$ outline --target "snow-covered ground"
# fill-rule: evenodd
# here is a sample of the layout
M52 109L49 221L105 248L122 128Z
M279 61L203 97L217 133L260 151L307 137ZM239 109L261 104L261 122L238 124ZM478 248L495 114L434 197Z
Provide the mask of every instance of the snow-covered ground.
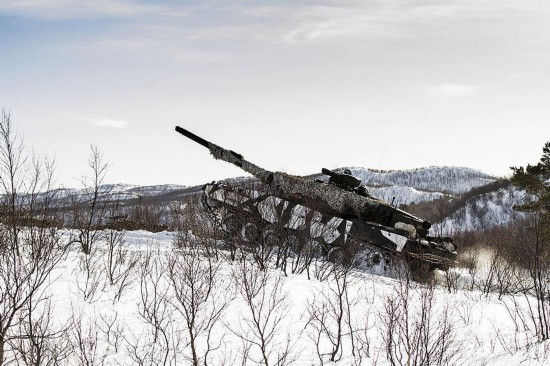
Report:
M168 232L154 233L138 231L125 233L122 245L124 261L117 273L129 272L126 285L106 283L108 252L104 241L88 259L75 246L51 277L48 291L51 295L55 324L61 329L70 323L68 338L75 347L65 362L70 365L83 364L83 357L94 360L90 365L130 365L140 364L191 365L192 350L186 310L196 305L196 316L193 320L196 331L195 352L202 364L221 365L262 365L262 347L269 364L325 365L390 365L389 350L398 364L405 364L408 357L425 357L421 349L428 349L431 360L425 365L547 365L550 361L550 342L538 343L534 334L521 328L512 315L514 306L525 307L530 297L486 295L477 290L458 290L450 294L442 285L433 289L414 283L408 286L398 279L373 275L355 270L345 276L332 274L323 263L312 266L309 276L305 273L284 275L279 269L260 270L246 261L228 261L222 251L219 256L195 256L186 249L175 249L173 245L175 234ZM254 289L249 306L246 300L245 282ZM342 321L338 322L340 305L338 293L343 294ZM205 273L213 273L211 288L205 281ZM338 324L341 325L341 343L336 346ZM468 277L459 271L462 280L468 282ZM257 329L263 329L263 344ZM94 269L86 273L86 263ZM329 361L335 348L335 361ZM414 348L425 341L425 347ZM52 341L62 342L63 336ZM189 297L195 302L185 303ZM214 272L203 271L212 267Z

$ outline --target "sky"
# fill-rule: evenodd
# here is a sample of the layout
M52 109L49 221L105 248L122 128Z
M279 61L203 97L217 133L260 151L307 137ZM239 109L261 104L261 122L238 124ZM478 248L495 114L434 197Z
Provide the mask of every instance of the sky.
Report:
M236 151L263 168L297 174L311 174L325 168L352 166L380 169L410 169L434 165L465 166L498 176L510 175L509 167L537 163L550 133L550 2L543 0L483 0L237 1L21 0L0 2L0 107L6 108L29 149L55 157L58 184L74 188L86 173L91 144L97 146L110 167L105 179L111 183L193 185L245 174L237 168L212 158L207 150L173 131L176 124L222 146Z

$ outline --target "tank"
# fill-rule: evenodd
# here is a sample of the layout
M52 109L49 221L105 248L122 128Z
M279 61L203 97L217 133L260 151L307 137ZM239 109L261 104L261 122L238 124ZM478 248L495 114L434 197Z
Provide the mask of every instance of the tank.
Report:
M228 231L232 230L250 239L255 236L264 238L277 228L283 227L297 239L317 241L324 254L331 258L337 258L337 253L344 252L350 247L366 251L372 265L387 269L397 258L429 270L435 268L445 269L454 263L457 255L455 245L451 237L438 237L428 236L431 223L396 207L392 204L372 196L362 182L348 171L338 172L323 168L324 179L311 179L276 171L269 171L248 161L240 154L219 146L177 126L176 131L208 149L215 159L219 159L234 165L257 178L260 184L247 186L217 182L206 184L203 188L203 202L206 208L217 215L219 223Z

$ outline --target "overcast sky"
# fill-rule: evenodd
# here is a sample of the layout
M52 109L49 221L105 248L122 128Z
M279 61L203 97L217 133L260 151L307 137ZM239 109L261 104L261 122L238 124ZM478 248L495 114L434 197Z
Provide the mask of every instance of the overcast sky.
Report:
M239 169L212 159L208 151L173 131L178 124L217 144L238 151L249 160L268 169L304 175L325 167L358 166L381 169L406 169L436 165L467 166L500 176L509 175L509 166L538 162L544 143L550 139L550 2L543 0L325 1L147 1L0 0L0 106L9 110L25 142L36 151L56 156L59 184L76 187L78 178L85 174L90 144L97 144L110 166L107 180L114 183L153 184L172 183L190 185L243 174Z

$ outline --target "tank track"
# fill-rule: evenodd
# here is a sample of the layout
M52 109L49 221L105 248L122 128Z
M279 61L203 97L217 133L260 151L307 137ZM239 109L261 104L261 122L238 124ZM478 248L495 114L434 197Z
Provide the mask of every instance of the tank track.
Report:
M272 195L260 185L244 186L227 185L219 183L211 183L203 187L202 203L212 218L225 234L226 240L230 246L237 246L242 250L253 249L259 245L290 249L294 255L299 255L305 246L309 250L315 250L317 256L323 256L330 260L348 263L353 259L354 265L376 274L393 275L408 267L425 272L435 268L444 268L452 265L452 261L443 255L433 254L433 247L427 253L423 247L435 245L430 241L413 241L403 236L386 231L374 224L370 225L358 220L347 220L336 217L327 216L298 204L280 199Z

